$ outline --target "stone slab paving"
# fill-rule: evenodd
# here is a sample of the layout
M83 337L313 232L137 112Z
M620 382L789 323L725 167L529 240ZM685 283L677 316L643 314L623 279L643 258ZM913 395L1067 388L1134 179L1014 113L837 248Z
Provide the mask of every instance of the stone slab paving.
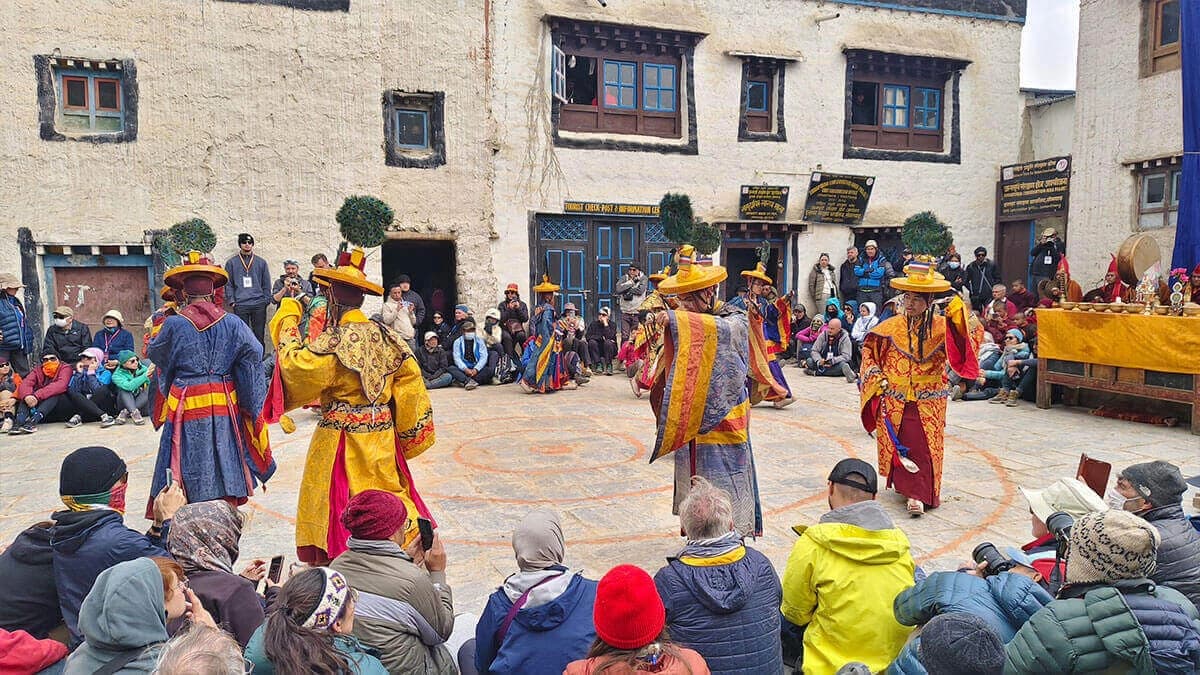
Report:
M577 391L544 396L524 395L514 386L432 391L438 437L435 447L411 463L418 486L437 517L450 556L448 573L460 611L479 611L487 594L515 567L508 538L515 523L532 508L549 507L560 511L567 541L568 562L596 578L618 562L633 562L653 573L680 545L677 519L670 514L672 461L646 463L655 428L648 402L632 397L625 377L599 377ZM1079 407L1039 410L1027 402L1014 409L979 402L950 404L942 507L917 520L906 517L901 498L888 492L880 499L910 537L917 561L928 569L955 568L981 540L1015 545L1029 540L1029 513L1017 485L1041 486L1058 477L1072 475L1081 452L1113 462L1116 467L1159 458L1179 463L1187 474L1200 473L1200 439L1183 428L1169 429L1093 417ZM825 510L826 475L840 458L854 455L874 463L874 442L859 426L857 391L837 378L807 378L789 367L786 371L799 400L788 409L755 408L751 425L765 518L765 535L755 543L781 570L795 538L789 526L814 523ZM76 447L105 443L123 455L130 467L129 525L138 528L159 439L150 427L45 426L34 436L0 437L0 540L7 542L24 527L58 508L57 477L60 460ZM293 561L293 518L307 444L317 416L299 410L296 434L271 430L279 469L266 492L256 496L248 508L253 517L243 538L243 559L284 553Z

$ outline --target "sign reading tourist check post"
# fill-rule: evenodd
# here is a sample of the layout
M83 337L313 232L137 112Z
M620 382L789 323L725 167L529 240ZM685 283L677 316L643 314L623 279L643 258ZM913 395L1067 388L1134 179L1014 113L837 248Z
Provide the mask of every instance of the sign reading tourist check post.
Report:
M1019 219L1037 216L1048 216L1065 215L1067 211L1071 168L1071 157L1057 157L1002 167L999 188L999 215L1001 219Z
M862 223L869 201L875 177L815 172L811 174L802 221L808 222L852 226L857 226Z
M753 185L743 185L740 192L739 217L744 220L764 220L771 221L784 220L786 215L789 187L785 186Z
M574 201L564 201L563 208L565 214L607 215L641 217L660 217L660 208L658 204L632 204Z

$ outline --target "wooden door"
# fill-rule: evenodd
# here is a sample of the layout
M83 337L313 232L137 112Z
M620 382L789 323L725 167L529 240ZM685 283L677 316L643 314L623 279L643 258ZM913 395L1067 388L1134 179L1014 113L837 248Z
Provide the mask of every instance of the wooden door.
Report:
M1031 221L1018 221L1001 223L999 249L996 256L996 260L1001 277L999 281L1008 285L1015 279L1024 279L1028 288L1029 280L1029 252L1033 245L1032 231L1035 223Z
M141 352L142 337L145 332L143 324L153 310L150 299L148 270L144 267L99 266L95 267L53 267L54 287L55 294L51 309L65 304L74 310L74 318L88 325L94 335L103 329L102 318L104 314L113 309L120 311L125 319L124 327L133 334L136 351Z

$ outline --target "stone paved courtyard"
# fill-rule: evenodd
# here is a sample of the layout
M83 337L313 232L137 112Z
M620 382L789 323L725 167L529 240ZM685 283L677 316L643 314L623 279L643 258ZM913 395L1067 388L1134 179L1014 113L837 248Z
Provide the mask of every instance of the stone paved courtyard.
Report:
M549 506L561 512L569 564L583 567L594 579L618 562L633 562L652 572L679 548L678 521L670 514L672 462L668 459L649 466L646 460L655 430L647 401L632 398L624 376L599 377L578 391L529 397L513 386L433 391L438 444L411 464L421 492L437 516L449 555L448 571L459 611L479 611L487 594L515 567L508 541L513 525L530 509ZM897 495L883 494L880 499L911 539L917 561L928 569L953 568L982 540L1018 545L1029 539L1029 518L1017 485L1041 486L1058 477L1072 475L1081 452L1112 462L1116 468L1160 457L1180 464L1186 475L1200 473L1200 439L1183 428L1169 429L1092 417L1082 408L1039 410L1024 401L1018 408L962 402L949 406L943 507L917 520L909 520ZM787 368L798 402L783 411L760 407L753 412L752 430L765 518L765 535L753 545L766 552L781 572L794 539L790 525L814 522L825 510L825 476L839 458L856 455L874 463L874 443L857 422L858 392L838 378L804 378L793 368ZM158 438L149 426L100 429L94 424L71 430L47 424L34 436L0 438L0 537L5 543L24 527L59 507L56 478L61 457L84 444L104 444L118 451L130 465L129 525L141 529L147 525L138 515L146 495ZM267 489L251 501L252 519L243 537L242 559L284 553L294 561L292 526L305 450L317 416L299 410L297 432L289 436L273 427L272 436L279 470Z

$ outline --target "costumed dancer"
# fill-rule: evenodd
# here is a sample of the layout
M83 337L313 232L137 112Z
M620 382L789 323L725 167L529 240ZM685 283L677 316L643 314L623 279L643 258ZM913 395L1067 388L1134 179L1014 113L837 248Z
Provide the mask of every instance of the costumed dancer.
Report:
M235 505L244 504L257 483L265 483L275 471L266 426L261 416L267 388L262 366L262 346L245 323L213 304L214 292L228 281L226 271L200 252L189 251L182 264L166 272L164 278L184 303L162 321L160 330L150 342L147 353L158 370L157 388L164 400L161 407L163 421L159 448L147 508L147 517L152 518L152 499L165 487L167 470L182 487L190 502L224 499Z
M327 282L328 323L325 330L306 343L299 327L305 311L296 299L284 298L271 322L269 331L277 346L275 370L264 416L270 419L320 399L322 416L311 438L299 495L296 525L296 542L298 559L318 566L345 552L348 533L340 519L352 496L369 489L383 490L399 497L410 513L432 519L413 482L407 463L433 445L435 438L431 406L417 362L403 338L393 330L366 317L361 310L365 295L382 296L383 288L365 277L365 252L356 248L340 253L337 267L314 270L313 277Z
M949 392L947 365L967 382L978 377L977 346L969 325L966 306L957 294L949 300L943 317L935 313L934 295L948 291L952 287L928 260L911 261L904 269L906 276L891 279L891 287L904 292L903 313L879 324L866 335L862 346L861 381L861 421L867 431L876 434L879 474L887 478L887 485L906 497L908 513L914 517L940 505L940 489L944 452L944 430Z
M631 338L630 354L634 363L639 365L630 382L635 397L639 398L652 388L663 346L663 331L656 323L644 320ZM671 275L669 267L665 267L661 271L647 275L653 287L651 292L638 308L638 313L644 317L651 313L675 308L673 299L664 296L658 289L659 284Z
M578 355L573 352L563 352L561 344L561 333L557 324L557 312L554 306L554 296L561 288L550 281L548 275L543 275L543 281L532 289L536 295L538 304L533 310L530 322L530 336L526 343L522 361L525 368L519 381L524 393L548 393L562 389L577 389L577 384L572 378L578 367Z
M790 339L791 310L790 305L790 296L778 297L771 285L774 281L766 274L764 262L758 262L754 270L744 270L741 274L747 281L748 297L743 301L740 296L731 304L740 305L746 309L750 317L751 330L761 336L761 342L755 341L756 345L760 344L766 349L763 355L776 386L761 390L759 395L773 404L775 408L781 409L795 402L794 398L776 356L787 349Z
M756 386L773 385L765 359L751 347L752 335L746 313L716 300L717 285L728 277L724 267L712 265L710 259L697 259L694 247L685 244L678 252L678 272L659 283L659 293L676 296L679 309L658 311L648 318L664 330L664 344L650 398L657 422L657 435L650 461L675 452L674 493L674 514L690 490L691 476L700 475L732 495L734 526L744 536L759 536L762 532L762 516L749 432L750 394L747 388L748 376Z
M179 291L169 285L164 285L160 292L160 298L165 302L159 309L155 310L145 323L146 332L143 339L143 355L149 358L149 342L161 332L162 325L168 316L175 315L182 299L179 295ZM159 430L166 419L165 405L166 397L162 394L163 388L159 382L163 372L156 367L151 377L151 384L152 408L151 421L155 430Z

